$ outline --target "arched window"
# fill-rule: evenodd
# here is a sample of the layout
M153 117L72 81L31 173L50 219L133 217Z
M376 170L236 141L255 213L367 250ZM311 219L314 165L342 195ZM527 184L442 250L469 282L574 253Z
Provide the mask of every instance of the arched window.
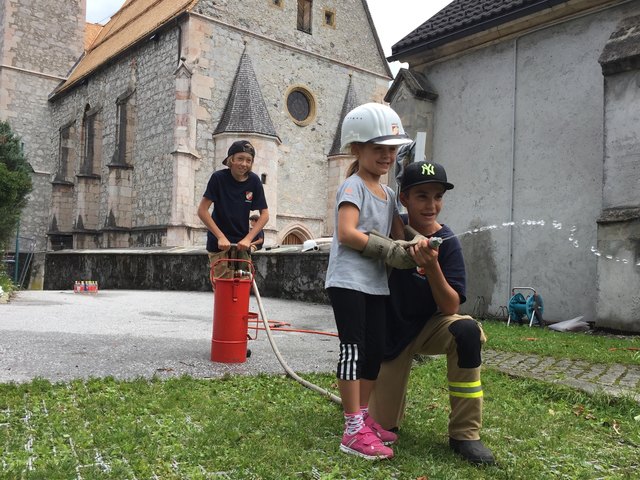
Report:
M304 240L295 232L291 232L284 238L282 244L285 245L300 245L304 243Z

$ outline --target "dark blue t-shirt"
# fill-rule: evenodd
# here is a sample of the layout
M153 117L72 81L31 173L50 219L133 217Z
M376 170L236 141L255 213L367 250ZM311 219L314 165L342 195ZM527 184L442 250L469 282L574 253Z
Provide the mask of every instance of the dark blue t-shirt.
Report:
M263 248L264 240L264 230L261 230L256 236L254 239L254 241L256 241L262 238L263 240L263 242L259 244L256 245L256 250L259 250Z
M433 297L430 286L425 275L421 274L418 268L403 270L393 269L389 278L390 295L387 299L387 314L385 359L391 359L400 354L422 329L427 322L436 312L438 308ZM459 293L461 305L466 301L466 276L461 246L458 238L454 237L442 243L439 249L438 262L447 281L453 289ZM443 238L453 237L453 233L445 224L434 236Z
M267 209L263 186L259 177L255 173L250 172L247 180L240 182L233 178L231 172L228 168L214 172L211 176L203 196L213 202L212 218L231 243L236 243L243 239L249 231L249 218L251 210L260 210ZM207 239L207 252L219 252L217 238L208 230Z

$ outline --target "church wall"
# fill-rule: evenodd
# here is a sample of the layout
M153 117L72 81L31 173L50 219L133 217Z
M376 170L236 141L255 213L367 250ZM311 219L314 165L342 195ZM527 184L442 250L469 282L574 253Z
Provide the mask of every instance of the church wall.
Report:
M188 20L131 49L49 103L47 99L82 52L82 30L71 34L72 25L84 25L84 0L72 4L45 1L42 5L54 13L46 18L34 11L35 24L26 36L52 39L53 52L62 47L63 37L73 53L49 54L41 45L23 44L19 48L39 50L31 57L27 50L22 69L45 61L43 56L68 59L70 65L55 64L52 72L24 77L6 69L0 70L0 114L22 120L26 154L38 153L30 159L38 177L31 205L23 216L23 225L31 225L46 246L46 231L55 226L63 236L75 234L74 248L167 245L167 228L174 239L182 238L187 243L202 243L204 229L195 213L210 174L222 161L213 154L220 150L212 136L222 114L245 44L279 139L260 139L272 162L267 190L274 213L267 229L268 239L275 244L291 227L314 238L326 234L327 176L327 154L333 142L350 76L359 101L382 101L389 79L360 0L314 4L312 35L296 30L296 2L283 2L283 9L271 7L271 2L234 2L204 2ZM127 96L135 109L134 149L130 166L109 166L117 161L118 101ZM100 115L100 166L94 174L77 178L83 159L83 116L88 109ZM286 95L294 85L307 89L315 102L315 117L306 127L295 124L287 111ZM51 183L59 169L60 128L72 125L72 163L63 182ZM185 150L176 151L175 129L184 126L181 121L189 124ZM336 28L322 25L324 8L335 11ZM2 23L2 57L14 51L7 46L7 24ZM185 55L186 76L175 78L180 55ZM191 163L194 181L175 176ZM57 22L45 21L64 16L69 23L60 28ZM193 216L185 206L189 195L193 195ZM180 197L181 208L173 206L174 194ZM3 2L2 9L12 8L16 2ZM52 223L54 211L60 216L60 223ZM43 25L53 30L47 35L41 29ZM182 102L184 93L194 100Z
M266 244L280 241L287 230L302 224L313 238L325 235L328 182L328 156L340 117L342 105L351 74L357 97L361 103L368 101L382 101L388 87L388 78L374 75L311 55L307 55L278 44L221 25L201 16L194 16L191 21L200 25L189 29L197 36L190 38L187 59L188 64L195 63L194 80L199 73L212 80L210 100L205 96L200 98L200 105L207 113L199 117L198 136L199 152L203 158L196 180L196 193L201 195L213 168L219 166L222 159L215 159L211 165L213 143L209 140L221 117L245 45L277 134L282 142L278 148L277 217L272 216L267 229L277 231L277 239L268 235ZM301 86L311 93L316 103L316 118L306 126L295 124L287 110L286 99L288 91L295 86ZM360 52L352 51L350 63L362 69ZM268 183L265 187L268 195L271 187Z
M386 66L378 50L374 35L368 22L362 0L326 0L322 2L313 2L311 34L297 30L297 0L283 0L279 6L274 5L272 0L248 0L238 1L200 0L193 11L204 14L227 24L238 25L240 28L304 50L349 64L358 63L360 67L380 75L387 75ZM335 12L335 28L324 24L324 10Z
M57 158L51 153L51 144L49 140L48 125L41 120L48 118L46 93L56 85L59 81L36 75L30 75L19 71L0 68L0 118L9 122L13 132L20 136L26 158L34 170L32 177L33 190L27 197L27 204L23 211L20 224L20 235L37 238L37 250L43 250L46 246L46 229L49 212L51 185L51 174L54 170Z
M52 152L58 145L51 142L47 96L61 82L83 51L85 4L84 0L59 2L55 0L45 0L34 2L0 0L0 119L8 121L13 131L21 137L26 158L34 170L32 177L33 188L20 220L20 235L36 238L36 250L46 249L46 235L51 195L51 176L57 164L57 153ZM44 38L51 42L43 48ZM58 19L54 22L47 21L54 16Z
M85 106L89 104L92 109L99 108L102 117L103 131L99 225L100 229L110 223L110 213L115 219L115 223L109 226L143 231L132 237L131 243L145 245L163 243L163 229L158 233L157 228L170 222L172 194L173 167L170 153L173 149L173 128L175 92L175 78L173 74L178 63L177 42L177 30L172 30L160 35L135 49L107 68L94 74L87 83L75 88L52 105L52 137L53 151L57 156L58 133L55 128L74 120L80 127ZM116 162L118 98L130 92L135 108L135 129L132 171L120 170L116 172L108 165ZM128 197L123 203L114 203L113 195ZM125 182L119 186L118 178ZM82 142L77 137L79 149Z
M39 0L35 2L27 2L19 0L4 0L3 32L3 46L2 63L27 70L61 76L65 76L82 52L86 9L84 0L71 1L47 0ZM43 42L46 38L47 47L43 49ZM49 22L49 18L55 18L57 22Z

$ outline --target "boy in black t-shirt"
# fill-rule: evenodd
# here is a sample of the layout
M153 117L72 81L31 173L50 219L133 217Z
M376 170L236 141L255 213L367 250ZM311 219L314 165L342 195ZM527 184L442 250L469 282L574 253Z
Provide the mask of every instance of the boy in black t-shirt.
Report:
M407 387L414 354L447 354L447 373L451 411L449 419L449 446L472 464L494 464L495 460L490 450L481 442L479 434L482 420L481 347L486 340L480 324L469 316L458 315L459 305L465 301L466 278L461 245L451 230L437 219L442 207L445 191L453 189L441 164L414 161L405 168L401 183L400 200L407 209L409 226L406 230L414 240L421 239L409 250L418 267L410 270L393 269L389 278L390 295L387 301L387 324L385 357L370 402L370 413L387 430L397 429L404 415ZM429 247L429 237L438 237L443 240L438 248Z
M207 227L207 249L211 266L219 259L229 258L231 243L236 244L237 258L248 260L250 256L251 244L268 221L269 215L263 187L260 178L251 171L255 156L255 149L247 140L239 140L232 144L223 163L229 168L214 172L211 176L197 212L198 216ZM221 262L214 266L213 276L217 278L231 278L233 267L227 262ZM258 210L260 214L253 227L249 229L249 215L252 210ZM209 209L213 203L213 211L209 215Z

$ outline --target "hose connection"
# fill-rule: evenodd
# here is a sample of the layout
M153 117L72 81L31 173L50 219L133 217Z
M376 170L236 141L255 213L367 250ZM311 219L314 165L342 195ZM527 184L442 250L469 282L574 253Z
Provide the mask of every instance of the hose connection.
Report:
M432 237L428 239L428 244L430 248L434 249L438 249L441 244L443 243L443 239L440 237Z

